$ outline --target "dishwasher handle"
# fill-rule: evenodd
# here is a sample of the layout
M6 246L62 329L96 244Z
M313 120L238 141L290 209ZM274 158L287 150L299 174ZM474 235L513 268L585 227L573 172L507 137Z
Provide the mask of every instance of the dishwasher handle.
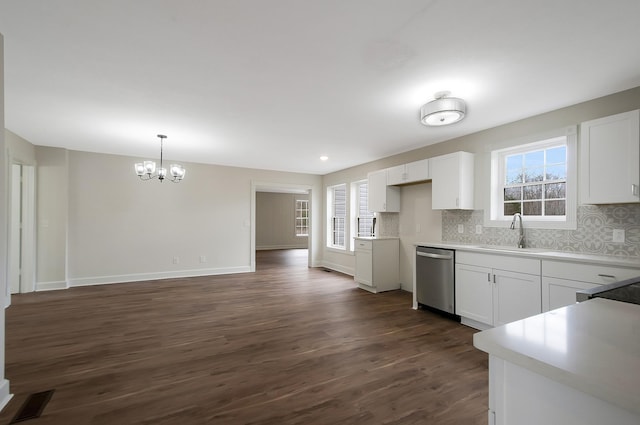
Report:
M416 256L426 257L436 259L441 259L450 260L454 258L451 254L447 254L443 255L441 254L427 253L418 251L416 254L418 255Z

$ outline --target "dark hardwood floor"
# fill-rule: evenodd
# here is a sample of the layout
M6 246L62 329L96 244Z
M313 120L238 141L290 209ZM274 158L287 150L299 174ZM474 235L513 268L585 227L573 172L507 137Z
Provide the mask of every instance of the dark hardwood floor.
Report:
M175 424L486 424L488 392L487 355L472 347L473 330L427 311L411 310L411 293L395 291L375 295L356 288L351 276L306 267L306 250L257 252L257 273L166 280L86 287L59 291L14 295L6 314L6 375L15 396L0 415L0 424L8 424L30 393L56 389L42 416L24 424Z

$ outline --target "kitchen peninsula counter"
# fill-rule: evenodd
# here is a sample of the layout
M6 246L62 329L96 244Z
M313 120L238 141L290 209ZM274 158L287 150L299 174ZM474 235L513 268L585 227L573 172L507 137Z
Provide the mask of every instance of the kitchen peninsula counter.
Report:
M606 299L593 299L585 302L557 309L475 334L474 346L490 355L490 385L489 418L497 424L561 423L566 424L640 424L640 306Z

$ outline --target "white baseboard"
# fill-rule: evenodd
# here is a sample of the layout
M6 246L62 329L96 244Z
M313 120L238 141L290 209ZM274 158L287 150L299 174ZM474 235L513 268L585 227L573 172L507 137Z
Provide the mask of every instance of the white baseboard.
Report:
M201 269L177 271L147 273L107 276L99 276L83 278L69 279L69 287L89 286L96 285L119 283L143 281L177 278L193 277L215 275L242 273L247 273L251 271L249 266L241 266L237 267L222 268L206 269Z
M3 378L0 382L0 411L2 411L6 406L13 396L14 395L10 393L10 388L9 381Z
M67 282L65 281L51 281L49 282L36 282L36 291L45 291L56 290L67 289L69 286Z
M493 328L492 327L492 326L479 322L475 320L464 317L461 317L461 324L468 326L481 331L489 329Z
M346 274L354 277L355 271L353 268L349 267L344 267L346 266L340 264L323 261L321 267L323 267L329 269Z
M400 289L406 292L413 293L412 286L413 285L409 285L401 283L400 284Z
M306 243L302 245L278 245L258 246L257 245L256 250L273 250L294 249L307 249L308 245Z

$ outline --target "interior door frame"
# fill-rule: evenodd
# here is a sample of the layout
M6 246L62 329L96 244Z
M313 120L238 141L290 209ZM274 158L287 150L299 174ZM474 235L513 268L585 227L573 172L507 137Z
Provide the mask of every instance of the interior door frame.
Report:
M312 231L314 224L313 212L312 190L313 186L309 185L288 184L267 182L256 182L252 181L251 188L251 200L250 227L251 231L250 252L250 271L255 273L256 266L256 192L263 192L289 193L298 194L307 194L309 201L309 233L307 242L308 256L308 266L313 267L314 250L313 247Z
M11 304L11 287L12 273L20 272L20 293L34 292L36 288L35 278L36 272L36 166L14 159L10 159L9 186L10 190L9 203L14 201L14 190L20 190L20 217L16 217L14 206L10 205L8 209L8 222L10 227L21 225L20 242L14 241L15 233L9 230L7 243L8 259L6 293L6 308ZM15 186L14 166L21 166L20 176L22 181L19 186ZM11 270L11 266L16 255L21 257L20 271ZM21 251L17 254L15 247Z

